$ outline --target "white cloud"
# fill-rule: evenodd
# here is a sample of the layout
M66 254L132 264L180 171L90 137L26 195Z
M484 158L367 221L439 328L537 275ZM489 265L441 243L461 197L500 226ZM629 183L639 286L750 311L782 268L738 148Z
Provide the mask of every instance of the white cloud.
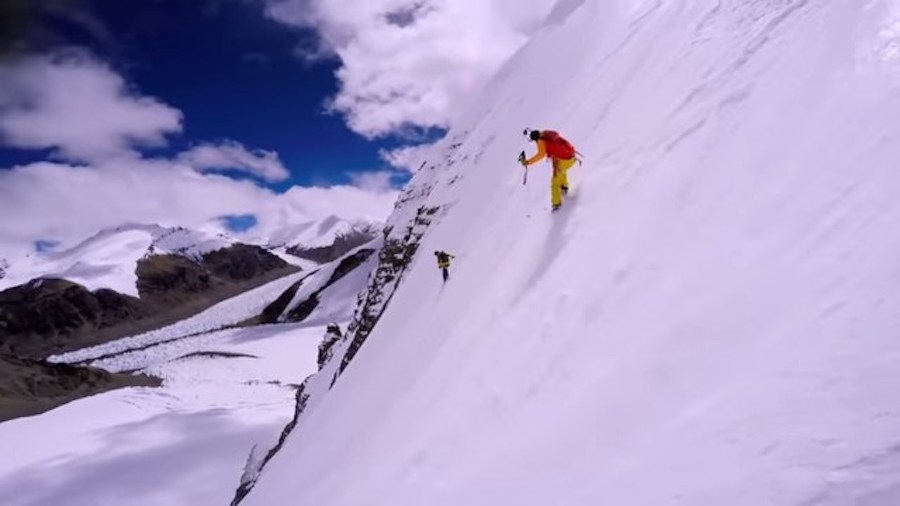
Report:
M277 153L271 151L257 150L250 151L241 144L234 141L224 141L218 144L205 143L194 147L178 156L179 160L201 171L208 171L220 169L232 169L249 173L269 182L283 181L290 177L290 173L283 165Z
M254 215L258 220L254 235L276 230L287 225L317 220L333 215L352 221L357 219L384 220L392 209L397 192L377 183L379 176L357 181L363 186L294 187L281 195L247 180L238 181L212 172L216 169L238 169L268 181L284 181L289 175L275 152L253 151L234 141L196 146L174 159L146 159L132 148L144 145L164 145L166 134L181 129L181 112L156 100L135 94L120 75L82 52L35 58L0 65L0 139L5 144L25 148L54 148L63 156L77 163L39 162L0 171L0 258L32 249L37 240L58 240L62 249L102 229L128 222L154 223L194 227L215 226L224 215Z
M330 216L334 216L349 221L361 220L372 221L385 221L393 208L398 192L394 190L373 191L369 189L348 185L325 187L305 187L295 186L273 199L259 202L255 212L260 219L260 223L251 233L256 236L265 237L272 232L282 229L289 225L294 225L308 221L318 221Z
M78 166L43 162L0 171L0 216L11 218L0 220L0 247L4 252L28 249L38 239L59 240L63 249L103 228L127 222L155 223L195 227L207 225L225 215L254 214L260 222L252 231L256 236L292 224L321 219L333 214L349 220L361 219L384 220L391 210L396 196L396 191L379 191L351 186L317 187L294 187L281 195L247 181L237 181L217 174L201 174L189 166L177 162L124 157L90 166Z
M351 180L353 186L367 191L376 192L382 192L391 190L394 186L393 181L399 174L389 170L381 171L355 172L349 173Z
M80 161L91 161L126 153L133 146L157 146L165 144L165 135L181 131L182 115L180 111L152 98L137 95L129 89L122 77L100 62L85 53L70 51L51 55L29 57L0 64L0 143L19 148L55 148L63 158Z
M381 158L392 166L406 171L412 173L416 172L426 160L426 155L434 145L432 144L423 144L419 145L407 146L390 150L381 150L379 154Z
M344 115L351 129L370 138L396 132L409 127L446 127L460 107L486 82L506 59L526 41L529 32L546 16L556 0L347 0L340 2L328 0L266 0L268 16L287 24L316 29L324 45L340 59L342 65L337 74L340 90L330 103L331 110Z

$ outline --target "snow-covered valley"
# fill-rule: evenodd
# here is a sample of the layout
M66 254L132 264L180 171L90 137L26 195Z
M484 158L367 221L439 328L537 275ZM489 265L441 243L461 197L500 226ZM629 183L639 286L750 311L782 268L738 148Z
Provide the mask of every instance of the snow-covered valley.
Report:
M244 464L255 445L261 452L274 445L283 426L291 419L296 385L316 369L316 353L324 328L292 324L221 331L188 338L132 354L119 367L138 367L165 380L161 388L124 388L78 400L37 416L17 419L0 424L3 457L0 461L0 491L5 505L25 506L48 505L94 506L124 504L143 505L182 504L218 506L229 503L242 474ZM102 365L115 369L117 364L109 362Z
M291 274L221 302L193 316L159 329L49 358L52 363L82 363L116 373L140 372L162 380L161 387L126 387L79 399L38 415L0 423L0 445L5 451L0 463L0 492L4 504L27 506L122 504L148 505L171 504L218 505L229 503L245 472L273 446L292 417L298 388L305 378L316 371L326 323L345 322L351 317L357 293L364 287L373 263L339 261ZM287 314L279 324L246 326L293 286L299 287L281 311L286 313L314 293L321 297L317 306L297 324ZM343 265L346 271L338 277L334 271Z

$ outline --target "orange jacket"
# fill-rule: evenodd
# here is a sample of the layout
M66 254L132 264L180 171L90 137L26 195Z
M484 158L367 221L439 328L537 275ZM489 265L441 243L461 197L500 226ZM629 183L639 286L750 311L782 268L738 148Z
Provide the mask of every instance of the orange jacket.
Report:
M547 155L546 150L546 145L544 140L540 139L536 140L537 146L537 153L532 157L528 159L524 162L526 166L528 166L539 162L544 159Z

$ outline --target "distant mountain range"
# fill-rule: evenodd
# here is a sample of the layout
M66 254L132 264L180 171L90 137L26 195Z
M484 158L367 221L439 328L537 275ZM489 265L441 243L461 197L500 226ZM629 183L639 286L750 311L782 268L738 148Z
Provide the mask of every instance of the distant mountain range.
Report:
M84 286L87 290L109 289L125 295L140 297L137 275L137 266L140 261L155 255L176 255L198 262L208 253L241 243L259 246L278 256L285 262L305 268L332 261L352 249L371 240L378 232L378 224L360 221L353 222L330 216L322 220L280 228L268 236L241 238L213 229L190 229L182 227L166 227L154 224L127 224L103 230L73 247L57 252L35 252L16 258L0 259L0 291L27 283L38 278L63 279Z

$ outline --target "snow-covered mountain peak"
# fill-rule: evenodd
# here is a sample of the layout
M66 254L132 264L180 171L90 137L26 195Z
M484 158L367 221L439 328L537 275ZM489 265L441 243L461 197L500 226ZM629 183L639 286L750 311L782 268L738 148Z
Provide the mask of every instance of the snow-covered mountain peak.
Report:
M56 252L35 252L13 260L6 270L6 276L0 279L0 290L26 283L33 278L50 277L66 279L82 285L91 290L108 288L127 295L138 296L135 270L138 261L148 255L175 254L198 259L206 253L232 245L236 240L224 234L177 227L169 227L153 224L130 223L102 230L71 248Z
M225 233L217 231L209 231L190 229L183 227L166 228L162 233L155 235L148 252L154 254L176 254L195 259L201 258L205 253L226 247L238 242L237 239Z
M344 221L340 218L334 215L330 215L324 219L319 222L319 234L322 235L326 234L330 230L339 224Z
M380 224L362 220L351 220L332 215L320 220L302 222L284 226L273 231L255 241L271 248L290 247L311 248L324 247L333 244L338 237L358 231L369 231L377 228Z

